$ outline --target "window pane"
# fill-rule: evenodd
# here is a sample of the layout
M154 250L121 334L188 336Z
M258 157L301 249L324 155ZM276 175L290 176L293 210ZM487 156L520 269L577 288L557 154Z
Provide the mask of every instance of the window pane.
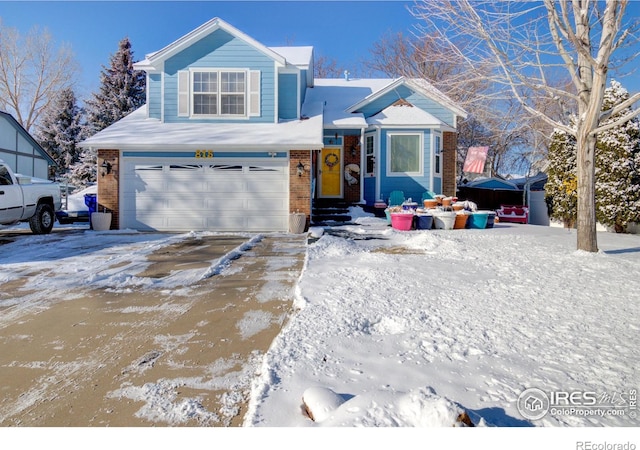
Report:
M194 92L203 93L215 93L217 90L217 72L194 72Z
M221 95L221 114L244 115L244 94L239 95L236 94L232 95Z
M371 174L374 172L374 165L375 161L374 156L374 141L373 136L367 136L365 139L366 164L366 173Z
M194 114L211 115L217 114L217 96L210 94L194 94L194 104L193 106L194 110Z
M420 172L420 153L419 144L420 140L418 135L396 135L391 136L390 163L390 172Z
M244 72L221 72L221 92L228 93L245 93L245 76Z

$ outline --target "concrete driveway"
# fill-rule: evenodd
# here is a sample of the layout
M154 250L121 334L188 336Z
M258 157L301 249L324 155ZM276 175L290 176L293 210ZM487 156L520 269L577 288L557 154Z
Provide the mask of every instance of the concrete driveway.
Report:
M45 236L5 235L0 246L0 316L0 426L241 426L252 380L260 368L261 359L290 313L295 285L303 266L306 243L305 235L223 235L189 234L169 239L155 234L147 247L136 243L141 252L153 248L136 265L119 253L130 247L107 244L114 236L87 231L68 231ZM90 281L64 289L64 282L81 279L79 264L102 257L97 269L86 275ZM115 289L100 282L102 274L109 274L109 280L136 279L136 283ZM200 273L205 275L184 286L166 280L187 280L179 274ZM41 261L17 254L24 248L32 255L37 245L42 245ZM56 244L68 245L76 239L64 258L55 252ZM62 292L57 297L55 286Z

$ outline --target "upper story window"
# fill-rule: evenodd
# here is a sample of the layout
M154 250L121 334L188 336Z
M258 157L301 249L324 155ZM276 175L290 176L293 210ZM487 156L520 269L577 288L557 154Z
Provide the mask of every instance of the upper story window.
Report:
M193 71L193 115L214 116L218 115L227 116L246 116L246 73L243 71L221 71L205 71L201 72L197 71Z
M189 71L178 71L178 115L183 116L217 118L243 118L260 115L260 71L223 69L193 69Z

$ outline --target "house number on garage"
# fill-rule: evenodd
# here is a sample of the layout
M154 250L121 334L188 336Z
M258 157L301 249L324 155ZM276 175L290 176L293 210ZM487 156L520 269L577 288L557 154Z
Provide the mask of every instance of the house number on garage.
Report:
M214 154L215 153L211 150L196 150L195 153L195 158L213 158Z

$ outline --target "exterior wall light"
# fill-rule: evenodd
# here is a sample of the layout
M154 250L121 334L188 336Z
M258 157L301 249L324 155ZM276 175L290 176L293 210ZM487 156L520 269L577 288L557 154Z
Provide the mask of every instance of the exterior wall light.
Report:
M112 164L105 160L101 165L100 167L102 168L101 174L103 177L108 174L110 174L112 170Z
M303 174L305 170L305 168L302 162L299 162L297 166L297 173L300 178Z

